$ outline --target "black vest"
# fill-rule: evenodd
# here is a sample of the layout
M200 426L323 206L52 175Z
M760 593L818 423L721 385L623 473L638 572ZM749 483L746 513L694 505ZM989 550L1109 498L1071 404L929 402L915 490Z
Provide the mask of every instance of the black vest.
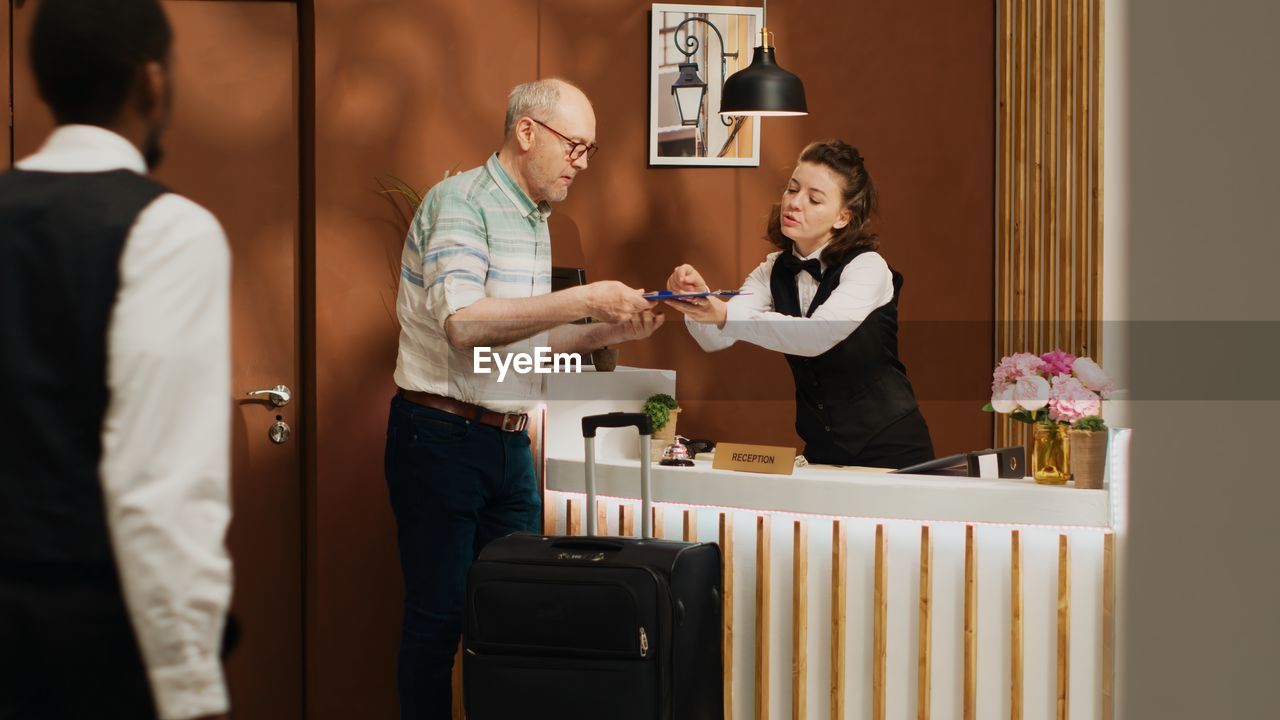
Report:
M893 298L885 305L875 310L848 336L822 355L811 358L786 354L796 386L797 432L807 445L804 453L810 461L854 465L880 432L917 409L916 399L904 367L898 357L897 308L902 282L902 275L893 270ZM838 285L845 266L860 253L853 253L837 265L831 266L824 271L811 307L801 311L795 273L774 265L770 280L775 311L787 315L808 317L827 300ZM932 448L926 431L918 440L922 448Z
M107 330L118 289L120 257L131 228L140 212L166 190L156 182L126 170L96 173L55 173L18 171L0 172L0 569L70 563L88 570L114 567L97 464L102 456L101 433L109 396L106 380Z

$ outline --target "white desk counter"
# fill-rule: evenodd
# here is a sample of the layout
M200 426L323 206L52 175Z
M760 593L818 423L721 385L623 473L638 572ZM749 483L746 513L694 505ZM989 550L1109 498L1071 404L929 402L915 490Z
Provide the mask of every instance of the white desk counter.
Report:
M813 515L993 524L1109 528L1110 516L1107 491L1038 485L1029 479L1009 480L875 473L824 466L798 467L791 476L760 474L712 469L710 460L696 459L694 467L652 466L653 493L655 502ZM639 498L639 460L613 457L597 461L597 493L617 498ZM582 452L573 457L547 457L547 489L565 492L585 493ZM600 435L627 430L600 430Z
M1127 434L1114 438L1106 491L1040 486L1031 481L886 474L821 466L798 468L791 477L716 470L704 458L687 468L653 467L656 535L719 543L725 556L724 619L725 693L734 717L789 717L797 700L811 717L830 717L832 697L840 698L844 717L871 717L875 706L893 718L916 717L922 701L929 703L931 718L987 718L1008 717L1015 701L1029 717L1055 717L1067 705L1074 720L1103 718L1114 699L1118 537L1122 540L1127 480ZM545 444L546 531L558 534L581 534L584 512L596 512L601 534L632 536L639 529L639 450L634 429L602 429L596 439L598 508L585 509L581 416L614 411L638 411L648 395L662 391L678 398L673 371L621 369L617 372L554 376L549 380Z

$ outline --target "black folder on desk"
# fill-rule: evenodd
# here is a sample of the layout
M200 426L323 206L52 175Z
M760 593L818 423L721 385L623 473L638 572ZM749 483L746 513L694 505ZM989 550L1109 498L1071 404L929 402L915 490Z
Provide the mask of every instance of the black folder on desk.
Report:
M1021 446L974 451L947 456L892 471L896 474L918 474L969 477L981 477L979 457L994 454L997 458L998 477L1004 479L1021 479L1026 475L1025 462L1025 449Z

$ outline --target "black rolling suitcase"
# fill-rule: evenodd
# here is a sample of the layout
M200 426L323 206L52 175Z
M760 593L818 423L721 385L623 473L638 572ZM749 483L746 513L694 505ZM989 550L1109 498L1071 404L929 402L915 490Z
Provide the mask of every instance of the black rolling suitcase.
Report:
M512 720L608 718L612 720L701 720L723 718L721 640L721 552L715 543L687 543L652 539L649 444L652 428L644 413L613 413L582 418L586 455L588 537L552 537L517 533L486 545L468 575L463 656L466 706L468 720ZM634 427L641 431L643 538L594 537L594 441L597 427Z

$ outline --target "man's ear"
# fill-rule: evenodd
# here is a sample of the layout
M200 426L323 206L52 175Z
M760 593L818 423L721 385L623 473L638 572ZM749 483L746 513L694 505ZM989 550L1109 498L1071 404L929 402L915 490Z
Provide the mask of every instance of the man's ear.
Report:
M848 225L852 218L852 214L850 210L845 208L840 211L836 220L833 224L833 228L836 230L842 229Z
M168 91L167 75L168 71L163 64L157 61L149 61L143 65L140 71L139 83L138 108L141 114L150 119L164 113L168 103L166 95Z
M533 120L526 116L519 119L514 130L517 141L522 151L528 152L534 145L534 137L536 128Z

